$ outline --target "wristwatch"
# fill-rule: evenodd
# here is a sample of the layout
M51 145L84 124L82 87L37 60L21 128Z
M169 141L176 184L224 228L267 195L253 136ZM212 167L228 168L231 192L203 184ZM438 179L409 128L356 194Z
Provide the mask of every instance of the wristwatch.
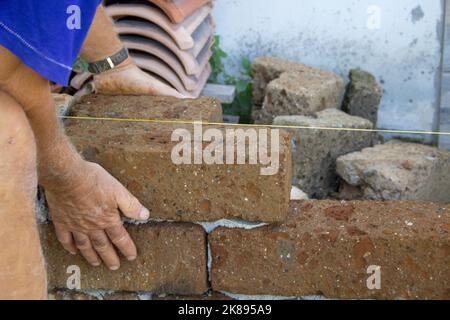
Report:
M116 66L123 62L128 58L129 54L127 48L126 49L125 47L115 54L102 60L91 63L89 63L88 68L89 73L98 74L112 69Z

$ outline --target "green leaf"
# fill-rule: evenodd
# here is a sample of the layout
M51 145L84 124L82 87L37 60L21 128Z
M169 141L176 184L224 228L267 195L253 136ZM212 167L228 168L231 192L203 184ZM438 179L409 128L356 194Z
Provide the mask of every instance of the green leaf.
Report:
M243 58L241 62L241 65L246 75L250 75L251 73L251 63L249 59L247 58Z
M245 91L248 85L248 83L243 80L238 80L235 85L236 87L237 92L241 93L241 92Z

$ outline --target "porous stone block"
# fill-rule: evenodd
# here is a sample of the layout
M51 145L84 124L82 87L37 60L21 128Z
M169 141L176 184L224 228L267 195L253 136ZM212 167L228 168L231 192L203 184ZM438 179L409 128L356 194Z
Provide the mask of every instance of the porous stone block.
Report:
M274 295L292 297L319 295L334 299L450 299L450 206L431 203L366 201L345 202L327 201L292 202L287 222L278 226L266 226L251 230L218 228L208 236L212 254L212 288L219 291L252 295Z
M341 78L334 74L317 69L293 71L283 73L279 78L270 82L266 89L266 93L262 109L263 113L267 115L267 119L264 118L265 124L271 124L273 119L277 116L292 115L299 115L310 116L319 111L330 108L338 108L341 100L341 94L343 87L343 83Z
M99 163L122 183L150 210L152 219L159 219L198 222L225 219L238 219L261 222L279 222L285 220L290 195L292 171L291 164L290 135L283 131L279 131L279 140L275 142L279 150L273 157L274 172L269 175L262 174L271 165L256 161L250 164L247 139L246 151L240 148L237 129L242 129L245 134L248 128L213 126L203 125L204 132L210 128L216 129L226 140L228 129L232 130L224 144L231 155L230 160L224 153L222 162L206 162L201 153L199 159L193 159L196 154L211 145L197 136L193 124L185 122L201 121L218 123L222 121L221 107L215 100L204 98L193 100L179 100L172 98L128 96L107 96L89 95L72 107L72 116L82 116L112 117L118 119L128 119L124 121L69 119L65 121L66 132L82 155L88 160ZM173 160L180 143L179 137L171 138L177 129L184 129L191 154L189 163L178 163ZM262 142L257 148L259 160L268 151ZM129 119L141 119L162 120L162 123L135 122ZM268 142L275 137L278 131L267 130ZM264 129L252 128L255 137L260 136ZM243 159L244 163L238 164L237 158Z
M203 294L208 290L207 277L206 234L202 227L198 225L182 223L159 223L134 226L127 226L127 230L137 246L138 252L138 258L133 262L122 260L119 271L112 271L103 265L99 267L90 266L81 255L72 255L65 251L57 240L53 226L46 224L40 226L42 244L47 263L48 284L50 289L66 289L72 281L69 277L76 276L74 266L79 268L80 282L80 290L103 290L137 292L146 292L188 295Z
M361 117L369 120L376 126L378 118L378 112L383 93L383 89L377 82L374 76L368 72L360 69L352 69L349 75L350 81L347 86L342 109L346 112L352 115Z
M359 152L348 154L338 158L336 168L339 175L344 181L344 187L341 193L342 197L351 197L351 193L368 199L381 200L413 200L443 202L450 203L450 152L421 144L392 140L385 144L365 149Z
M292 137L293 171L293 183L313 198L323 198L338 190L338 177L336 174L336 159L340 156L372 146L374 133L361 131L350 131L353 129L357 130L372 129L372 124L368 120L358 117L351 116L341 111L334 109L329 109L316 113L313 117L299 116L282 116L275 118L274 125L291 126L298 126L302 129L288 129L291 133Z
M307 66L294 62L274 57L256 57L252 63L251 68L253 79L253 101L256 106L262 106L266 92L266 88L269 83L274 80L281 76L282 73L289 71L300 69L307 70L308 68Z

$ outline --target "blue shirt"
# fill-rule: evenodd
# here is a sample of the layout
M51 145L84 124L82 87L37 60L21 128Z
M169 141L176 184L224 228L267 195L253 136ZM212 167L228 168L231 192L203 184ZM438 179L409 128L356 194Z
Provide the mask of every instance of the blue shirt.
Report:
M67 86L72 68L88 32L101 0L47 0L43 1L31 0L0 0L0 44L14 54L25 64L41 75L49 80Z

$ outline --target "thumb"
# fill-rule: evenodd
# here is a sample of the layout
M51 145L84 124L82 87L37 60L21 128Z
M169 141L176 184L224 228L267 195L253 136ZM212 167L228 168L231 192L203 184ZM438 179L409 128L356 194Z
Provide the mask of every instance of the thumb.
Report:
M121 186L121 190L116 197L118 206L120 210L126 217L137 220L145 220L149 219L150 214L148 209L143 206L136 197L133 196L125 187Z

